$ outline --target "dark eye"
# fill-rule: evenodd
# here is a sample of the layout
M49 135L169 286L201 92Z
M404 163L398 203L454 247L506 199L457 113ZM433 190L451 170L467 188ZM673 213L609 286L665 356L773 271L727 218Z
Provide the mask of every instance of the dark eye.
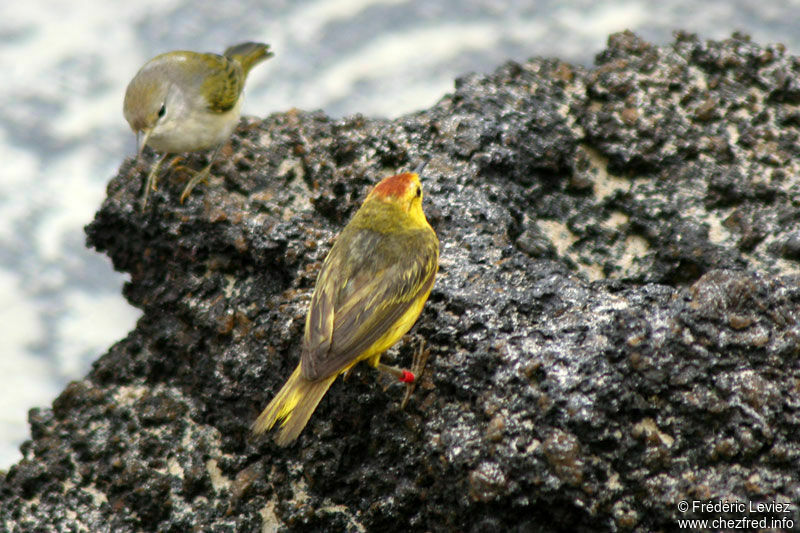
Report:
M416 197L420 197L421 195L421 187L417 185L415 193Z
M166 113L166 107L163 103L158 112L158 116L159 118L163 117Z

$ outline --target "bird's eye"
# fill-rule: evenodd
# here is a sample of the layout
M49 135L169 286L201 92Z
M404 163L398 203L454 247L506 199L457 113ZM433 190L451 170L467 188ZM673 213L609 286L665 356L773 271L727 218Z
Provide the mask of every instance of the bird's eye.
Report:
M158 112L158 116L159 118L163 117L166 113L166 108L165 104L162 104Z
M416 187L415 195L416 197L420 197L421 195L421 187L419 186Z

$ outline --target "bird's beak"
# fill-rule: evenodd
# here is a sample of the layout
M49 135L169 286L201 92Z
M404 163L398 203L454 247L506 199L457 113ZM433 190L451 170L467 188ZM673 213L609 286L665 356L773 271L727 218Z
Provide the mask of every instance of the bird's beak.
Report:
M147 144L150 135L153 130L149 129L147 130L139 130L136 132L138 148L138 156L141 156L142 152Z
M416 174L421 177L422 173L424 169L427 165L428 164L428 160L427 158L421 162L413 171Z

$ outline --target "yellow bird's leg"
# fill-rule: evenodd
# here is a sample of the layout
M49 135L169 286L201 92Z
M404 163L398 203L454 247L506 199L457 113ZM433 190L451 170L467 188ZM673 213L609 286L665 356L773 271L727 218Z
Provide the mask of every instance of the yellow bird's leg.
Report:
M378 363L375 368L380 371L389 374L394 377L399 381L406 383L412 383L415 379L415 375L411 371L394 366L387 365L382 363Z
M424 340L422 340L418 349L413 356L411 371L394 366L386 365L379 362L379 355L368 362L378 370L390 374L399 381L406 384L406 391L403 399L401 403L401 409L404 409L408 401L416 386L417 378L423 371L427 361L430 351L424 349Z
M180 197L180 202L184 203L185 199L190 195L194 187L199 183L206 180L209 174L211 167L222 148L222 144L216 148L211 157L208 165L194 175L184 189Z
M142 211L145 210L150 190L157 191L157 182L158 172L162 164L168 156L170 154L163 154L153 165L146 179L144 192L142 198Z
M405 394L400 406L401 410L404 409L407 403L414 391L418 381L417 377L420 377L426 365L430 352L431 351L424 348L424 339L420 339L420 344L418 349L414 354L412 361L412 366L411 370L415 377L413 381L406 383L406 389Z

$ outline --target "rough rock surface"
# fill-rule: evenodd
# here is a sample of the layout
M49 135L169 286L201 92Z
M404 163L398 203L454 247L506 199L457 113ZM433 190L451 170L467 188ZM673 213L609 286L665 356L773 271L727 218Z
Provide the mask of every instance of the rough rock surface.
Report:
M69 385L49 409L32 409L24 458L0 481L0 528L12 531L409 531L676 530L678 518L721 516L678 511L679 501L793 501L790 513L729 513L722 516L800 521L800 287L800 142L800 61L777 46L760 47L739 34L721 43L679 33L670 46L656 47L624 32L614 35L589 71L549 58L506 64L490 75L467 75L434 108L390 122L357 116L339 120L301 110L242 122L211 180L180 205L181 170L166 177L144 213L137 207L146 166L128 160L108 186L108 197L87 230L89 243L132 276L124 295L145 313L135 330L99 359L86 379ZM419 338L425 338L432 355L417 392L403 412L398 407L403 387L385 385L368 367L334 384L296 444L286 449L248 435L250 424L296 365L304 318L317 271L333 239L374 183L425 158L431 159L424 176L426 212L442 243L440 275L417 326L387 357L407 365ZM207 156L199 154L184 163L199 169Z

